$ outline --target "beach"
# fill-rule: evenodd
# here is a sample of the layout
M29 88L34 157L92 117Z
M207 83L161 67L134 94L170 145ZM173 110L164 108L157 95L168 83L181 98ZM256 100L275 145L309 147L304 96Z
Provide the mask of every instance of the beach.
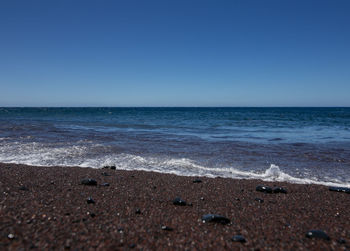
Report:
M152 172L115 170L108 168L99 169L75 167L44 167L13 164L0 164L0 250L57 249L87 250L91 249L106 250L258 250L346 250L350 248L350 231L349 194L329 191L328 186L272 182L267 182L260 180L196 177L188 177ZM255 190L258 185L284 188L288 193L267 193ZM230 221L204 222L201 217L208 214L217 214L225 217ZM309 238L305 235L311 230L322 230L328 237ZM233 240L235 235L240 235L241 241ZM97 184L88 185L92 178ZM178 203L173 203L176 198Z
M201 250L295 251L300 250L350 250L350 14L350 1L101 1L20 1L1 1L0 16L1 39L0 56L0 251L55 250L85 251L90 250Z

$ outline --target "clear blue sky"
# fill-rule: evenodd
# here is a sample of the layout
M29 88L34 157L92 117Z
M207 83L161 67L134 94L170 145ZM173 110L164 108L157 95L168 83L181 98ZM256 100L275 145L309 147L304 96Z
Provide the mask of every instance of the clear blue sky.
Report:
M0 8L0 106L350 106L350 0L313 1L301 0L263 0L219 1L165 0L85 1L63 0L55 1L1 0Z

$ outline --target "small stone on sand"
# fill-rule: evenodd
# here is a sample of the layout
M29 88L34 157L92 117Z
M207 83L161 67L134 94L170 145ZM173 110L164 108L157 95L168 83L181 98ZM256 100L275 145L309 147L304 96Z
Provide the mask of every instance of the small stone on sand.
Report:
M209 222L213 222L217 223L226 224L230 223L230 220L227 218L223 216L214 214L207 214L202 216L202 220L204 223Z
M174 205L182 206L186 206L187 202L186 204L186 201L182 200L182 199L178 197L174 199L173 202Z
M89 179L91 178L87 179L83 179L81 182L81 184L91 186L95 186L97 185L97 181L93 179Z
M315 238L319 239L330 240L330 238L324 231L320 230L311 230L307 232L306 235L307 238Z

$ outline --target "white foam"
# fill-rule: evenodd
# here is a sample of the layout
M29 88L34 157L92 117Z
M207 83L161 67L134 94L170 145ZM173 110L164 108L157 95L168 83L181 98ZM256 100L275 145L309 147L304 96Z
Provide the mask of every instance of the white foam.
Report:
M44 145L36 142L28 143L15 143L2 145L0 148L0 162L7 163L13 163L42 166L78 166L85 167L100 168L105 165L115 165L117 169L124 170L136 170L151 171L163 173L168 173L185 176L223 177L241 179L260 179L266 181L275 181L305 184L318 184L330 186L341 186L350 187L350 185L339 180L326 177L322 180L310 177L310 174L305 173L300 175L302 177L294 177L280 170L277 165L271 164L269 168L262 172L252 171L246 171L233 167L210 167L204 166L191 159L185 158L153 157L122 153L116 153L100 155L94 154L97 150L104 150L105 146L98 144L85 145L57 146Z
M223 168L213 168L207 167L197 164L192 160L185 158L173 159L175 158L166 159L147 157L149 158L130 154L121 154L118 156L110 156L103 162L99 162L98 160L88 161L81 165L87 167L92 166L96 167L97 164L108 165L116 165L116 168L122 170L134 170L153 171L163 173L169 173L184 176L202 176L214 178L215 177L223 177L241 179L260 179L264 181L271 181L286 182L302 184L319 184L329 186L341 186L350 187L350 184L343 183L336 179L329 179L329 181L321 181L314 178L300 178L294 177L280 170L280 169L277 165L271 164L270 167L263 172L259 173L251 171L243 171L233 167Z

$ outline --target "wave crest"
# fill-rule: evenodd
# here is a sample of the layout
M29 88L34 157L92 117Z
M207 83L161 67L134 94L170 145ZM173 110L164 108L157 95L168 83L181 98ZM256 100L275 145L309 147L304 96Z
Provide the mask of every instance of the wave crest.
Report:
M100 168L105 165L115 165L117 169L124 170L136 170L151 171L163 173L168 173L185 176L191 176L220 177L240 179L260 179L266 181L275 181L305 184L318 184L332 186L341 186L350 187L349 183L345 183L338 180L325 177L322 181L305 175L304 177L295 177L282 171L277 165L271 164L268 169L259 172L255 170L247 171L234 167L209 167L202 165L194 160L187 158L172 158L168 156L161 156L153 157L122 153L118 153L116 149L106 149L106 146L98 144L86 145L76 146L78 145L64 146L49 146L34 142L25 144L15 142L11 144L3 145L0 149L0 162L44 166L74 166Z

